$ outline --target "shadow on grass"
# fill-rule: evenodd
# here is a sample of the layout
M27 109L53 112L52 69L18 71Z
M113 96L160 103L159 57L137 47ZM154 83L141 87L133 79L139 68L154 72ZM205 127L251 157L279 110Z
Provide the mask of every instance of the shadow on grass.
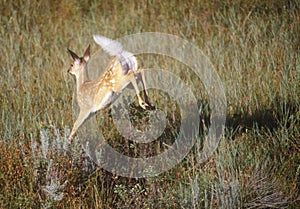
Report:
M247 130L251 130L255 128L268 130L272 132L280 127L284 126L288 128L295 124L291 121L290 122L290 117L299 114L299 107L295 104L289 103L291 104L284 104L279 102L272 108L265 108L263 107L252 114L246 113L235 114L231 116L227 115L226 122L226 128L233 131L231 138L234 139L238 135L245 133Z

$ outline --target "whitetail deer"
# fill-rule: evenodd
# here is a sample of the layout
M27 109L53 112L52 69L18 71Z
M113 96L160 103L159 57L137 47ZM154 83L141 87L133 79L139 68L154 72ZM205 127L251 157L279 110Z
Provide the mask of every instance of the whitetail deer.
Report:
M73 62L68 70L68 72L76 77L77 93L77 102L80 108L80 112L78 117L73 126L69 139L71 141L79 127L88 119L91 114L108 107L115 101L125 87L131 83L135 89L139 104L144 109L154 109L154 106L151 105L148 98L148 94L146 90L146 86L144 72L143 70L137 68L137 61L133 54L122 49L122 46L119 42L111 40L103 36L95 35L94 39L105 51L114 56L107 65L102 75L93 81L89 80L87 68L88 66L88 61L90 57L90 45L86 50L82 58L80 57L70 50L68 50L73 59ZM137 83L137 74L141 74L144 96L144 101L140 95Z

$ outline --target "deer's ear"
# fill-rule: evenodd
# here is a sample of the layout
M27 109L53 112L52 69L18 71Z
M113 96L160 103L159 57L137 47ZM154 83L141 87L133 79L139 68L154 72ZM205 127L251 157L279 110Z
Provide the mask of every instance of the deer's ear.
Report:
M72 57L75 62L75 60L79 60L81 59L77 56L79 55L77 55L69 49L68 50L68 51Z
M83 57L86 62L88 62L88 61L90 57L90 45L89 45L85 52Z

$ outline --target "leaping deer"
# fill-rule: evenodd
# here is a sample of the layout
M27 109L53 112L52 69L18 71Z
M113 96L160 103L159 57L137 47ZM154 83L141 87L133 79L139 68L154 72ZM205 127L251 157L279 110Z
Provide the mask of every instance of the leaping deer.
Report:
M86 50L82 58L69 49L68 50L73 59L71 66L68 70L69 73L75 76L77 88L77 102L80 108L80 112L78 117L74 124L69 139L69 143L73 138L77 130L91 115L91 114L108 107L115 101L125 87L126 87L131 83L135 89L139 104L144 109L154 109L154 106L151 105L148 98L148 94L145 79L144 70L138 68L136 57L131 53L123 50L122 45L118 42L99 35L94 35L94 40L107 52L114 57L109 62L101 76L94 80L89 80L87 68L90 55L90 45ZM140 95L136 79L138 74L141 74L144 96L144 101Z

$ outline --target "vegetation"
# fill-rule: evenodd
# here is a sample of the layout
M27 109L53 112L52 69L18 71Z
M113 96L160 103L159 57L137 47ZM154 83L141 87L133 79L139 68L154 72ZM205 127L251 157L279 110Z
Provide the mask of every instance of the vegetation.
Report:
M295 208L299 205L300 185L300 84L299 42L300 38L300 1L262 1L254 0L246 1L232 0L218 1L214 0L184 1L136 1L126 2L113 0L107 1L83 0L78 2L70 0L54 1L31 1L19 0L13 1L1 0L0 5L0 42L1 60L0 83L1 87L0 98L0 208L286 208ZM67 72L71 60L67 52L68 47L80 55L90 43L92 51L99 48L92 39L92 34L100 34L115 39L131 34L151 31L174 34L195 44L207 55L215 67L225 87L227 102L227 118L225 134L220 143L217 150L207 162L199 164L197 160L200 145L196 145L182 162L172 169L156 177L144 179L131 179L117 176L97 167L81 152L68 153L62 149L73 123L72 100L75 87L74 80ZM109 142L121 152L134 156L142 149L149 149L153 154L166 147L157 143L145 148L122 138L114 127L109 110L96 114L104 133ZM178 115L178 111L172 104L172 100L163 94L153 90L150 94L152 101L158 108L163 107L167 115ZM136 101L131 106L131 119L137 127L147 119L149 113L138 109ZM166 142L171 142L178 131L178 118L169 123L161 138ZM188 83L194 84L194 94L205 95L201 82L192 80L192 72L184 73L179 70L178 74ZM172 68L177 62L151 57L165 69ZM199 100L199 107L204 107L204 113L209 116L209 108ZM144 62L143 55L137 57Z

